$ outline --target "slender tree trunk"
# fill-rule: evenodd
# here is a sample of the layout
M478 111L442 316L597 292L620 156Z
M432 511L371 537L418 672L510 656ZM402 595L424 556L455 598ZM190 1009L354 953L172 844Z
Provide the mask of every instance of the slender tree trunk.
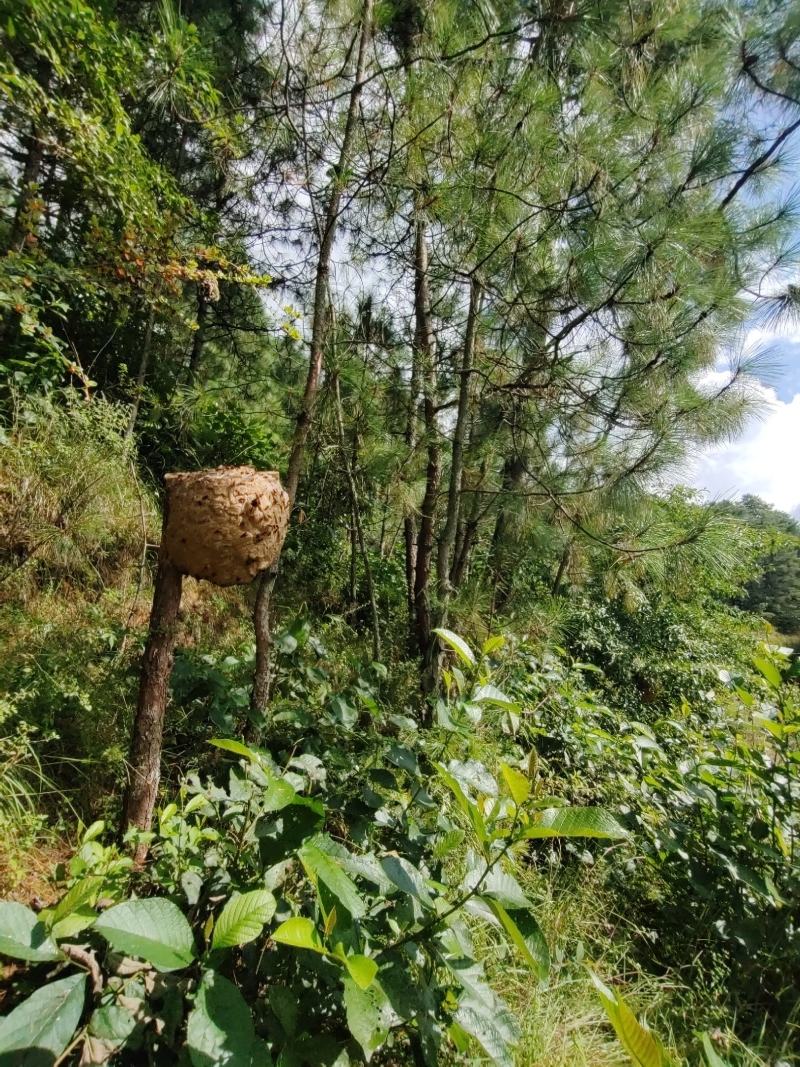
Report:
M471 378L481 297L481 287L474 275L471 279L469 305L461 365L457 414L452 445L452 453L445 524L439 542L437 561L437 574L439 609L442 619L441 626L446 622L448 601L452 591L450 576L455 544L464 470L464 456L469 416Z
M340 447L350 494L354 529L363 564L368 597L370 602L373 642L373 657L375 661L381 661L381 642L379 617L371 564L368 553L361 515L357 488L353 471L347 451L338 375L335 375L333 383L337 425Z
M507 456L503 469L501 503L496 519L489 556L492 579L492 602L491 615L494 616L496 608L502 606L507 598L507 584L504 577L503 554L503 546L508 524L508 513L505 498L519 488L524 468L520 457L515 454Z
M291 444L284 487L288 495L291 509L294 505L301 474L306 444L318 395L328 323L328 291L332 251L338 224L341 200L347 180L347 171L356 128L371 35L373 0L364 0L359 33L359 44L353 85L350 92L344 133L321 229L312 311L312 331L308 372ZM278 563L260 579L254 610L254 624L256 643L256 663L250 709L257 717L263 716L269 701L271 677L271 599L278 571Z
M164 548L168 505L165 505L161 552L155 583L153 605L151 611L148 637L143 659L136 715L134 720L129 760L129 781L124 802L122 824L123 832L132 825L145 832L150 829L159 787L162 743L169 683L173 660L182 585L182 576L165 555ZM139 863L146 857L147 845L139 845L134 858Z
M139 367L136 380L135 393L125 437L127 439L132 438L139 413L142 395L150 362L155 313L151 307L148 317L142 348Z
M403 521L405 556L405 568L408 620L409 649L412 653L416 648L415 576L416 571L417 551L416 545L418 533L414 514L407 505ZM405 435L406 453L406 464L413 468L418 441L419 367L419 355L416 343L412 348L412 360L407 410Z
M439 430L436 415L436 399L437 383L433 334L431 321L427 240L422 212L418 209L415 227L415 331L414 346L418 356L421 374L423 417L427 453L426 488L421 508L416 548L414 579L414 616L416 644L420 656L426 657L430 648L432 628L429 587L433 549L436 506L440 480L440 457Z
M470 389L481 294L480 285L474 274L471 279L467 321L462 354L456 422L453 437L445 523L439 540L436 565L437 583L437 594L435 614L435 626L441 627L446 625L451 593L450 574L455 544L463 478L464 454L469 417ZM428 676L422 684L426 692L432 691L437 683L440 671L441 652L438 640L431 635L429 647L425 651L425 671Z

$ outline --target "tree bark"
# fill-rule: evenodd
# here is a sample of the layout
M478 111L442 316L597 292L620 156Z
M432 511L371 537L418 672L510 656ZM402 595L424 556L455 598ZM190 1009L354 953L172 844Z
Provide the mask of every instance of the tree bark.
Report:
M470 285L470 298L461 365L459 372L460 377L456 424L454 431L445 525L439 543L437 559L437 574L439 609L442 619L441 625L446 624L447 606L452 589L450 578L456 536L464 468L464 456L469 416L470 389L481 297L481 286L473 275Z
M129 762L129 781L123 807L122 831L134 826L143 831L150 830L160 779L162 740L170 676L173 662L182 585L182 576L168 559L163 547L168 507L166 503L162 533L162 544L155 584L148 636L143 659L136 715L133 726ZM147 853L147 844L141 844L136 848L135 861L141 864Z
M344 134L321 230L312 309L312 331L308 372L291 444L284 487L289 497L290 509L294 507L303 464L305 449L319 390L328 322L328 292L331 258L338 223L342 197L347 181L347 170L356 128L371 35L373 0L364 0L359 33L359 44L353 85L350 92ZM271 678L271 599L278 571L278 564L260 580L254 611L254 624L256 643L256 663L250 708L256 716L263 716L269 701Z
M375 661L381 661L381 641L379 617L371 564L369 559L354 474L347 451L338 375L334 375L333 386L339 442L351 499L353 525L359 550L361 555L371 612L373 643L373 657Z
M427 452L426 487L421 509L416 549L414 588L415 635L418 652L424 659L429 653L432 629L429 586L434 538L435 513L440 480L440 459L439 430L436 415L436 401L437 383L433 334L431 320L427 240L424 221L421 210L417 209L415 229L415 280L414 291L415 313L415 334L414 343L421 371L423 418ZM425 686L425 671L423 671L423 690Z
M474 274L471 278L468 313L459 376L460 376L456 423L453 437L445 524L439 540L436 565L437 579L437 593L435 615L435 625L440 628L446 625L450 598L452 590L450 575L456 536L464 467L464 453L469 417L470 388L482 288ZM427 676L422 683L425 692L431 692L437 685L441 663L441 650L439 640L430 635L429 644L425 651L425 672Z
M133 435L138 417L141 404L141 400L150 360L155 313L151 307L148 317L137 376L134 397L128 424L125 435L126 439L130 439Z

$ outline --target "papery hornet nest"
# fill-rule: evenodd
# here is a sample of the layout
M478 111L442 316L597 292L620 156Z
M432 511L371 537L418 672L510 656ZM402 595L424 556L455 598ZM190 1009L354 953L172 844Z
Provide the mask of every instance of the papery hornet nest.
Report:
M167 499L167 519L163 548L173 565L182 573L223 586L249 584L257 574L271 566L278 558L286 532L289 518L289 501L276 471L256 471L248 465L166 475Z

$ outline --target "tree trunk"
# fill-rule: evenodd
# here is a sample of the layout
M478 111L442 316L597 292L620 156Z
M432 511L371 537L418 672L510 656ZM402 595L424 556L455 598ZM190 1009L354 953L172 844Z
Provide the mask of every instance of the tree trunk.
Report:
M137 376L133 403L125 436L127 440L132 437L138 417L151 354L155 312L151 307L148 317Z
M416 649L416 628L415 579L417 554L416 543L418 534L415 516L407 506L403 522L405 557L405 568L408 620L409 651L413 653ZM412 348L412 361L407 411L405 438L407 454L406 463L413 468L418 440L419 367L419 362L417 346L415 344Z
M312 312L312 331L308 372L291 444L284 487L289 497L290 509L294 506L301 473L306 445L319 389L328 321L327 304L331 257L338 224L342 196L347 180L347 170L356 127L371 34L373 0L364 0L359 35L359 44L353 85L350 93L344 133L320 236ZM277 563L273 572L267 572L260 582L254 609L254 623L256 642L256 663L250 710L257 716L263 716L269 701L271 677L271 649L270 620L271 599L278 568Z
M361 554L371 612L373 643L373 657L375 661L381 661L381 642L379 617L371 564L368 555L354 473L347 452L346 441L338 376L335 375L333 385L334 396L336 407L336 417L340 448L345 467L351 501L353 524L357 543Z
M429 585L433 549L435 516L440 477L440 461L439 430L436 415L436 399L437 383L433 334L431 320L428 266L428 249L423 216L418 209L415 227L415 334L414 343L421 371L424 428L427 451L426 488L421 508L415 560L414 590L415 635L418 652L424 659L429 653L432 630ZM423 690L425 685L425 674L423 670Z
M469 412L470 385L481 296L481 286L473 274L471 279L468 314L459 376L460 376L456 423L453 437L445 523L439 540L436 569L437 581L437 593L435 615L435 626L441 627L446 625L451 592L450 573L456 536L464 466L464 448L466 440ZM431 692L436 687L440 671L441 651L438 639L429 635L429 645L425 650L425 672L427 676L423 681L424 692Z
M133 726L129 762L129 780L123 808L122 831L132 826L144 831L150 830L160 779L162 741L170 675L172 667L183 578L167 557L163 547L166 529L168 504L165 505L161 550L155 584L148 636L143 659L136 715ZM137 846L135 861L141 864L147 853L147 845Z
M461 364L457 416L452 445L452 453L445 525L440 538L437 559L437 576L439 608L443 626L446 622L448 602L451 592L450 574L454 552L461 495L464 465L464 455L469 415L470 386L481 297L481 287L474 275L471 280L469 306Z

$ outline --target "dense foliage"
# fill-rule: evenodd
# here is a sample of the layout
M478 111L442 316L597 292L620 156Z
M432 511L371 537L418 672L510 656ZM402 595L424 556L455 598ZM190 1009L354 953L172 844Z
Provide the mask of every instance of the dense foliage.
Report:
M737 350L743 323L796 310L794 204L772 180L800 124L800 57L795 6L764 3L402 0L0 0L0 749L0 1063L308 1064L615 1064L762 1067L795 1062L800 1041L800 764L796 645L800 622L798 523L754 497L711 505L676 484L688 456L735 433L754 402L747 362ZM250 592L185 582L153 829L119 828L138 680L153 589L164 472L227 464L281 469L293 517L281 560Z

